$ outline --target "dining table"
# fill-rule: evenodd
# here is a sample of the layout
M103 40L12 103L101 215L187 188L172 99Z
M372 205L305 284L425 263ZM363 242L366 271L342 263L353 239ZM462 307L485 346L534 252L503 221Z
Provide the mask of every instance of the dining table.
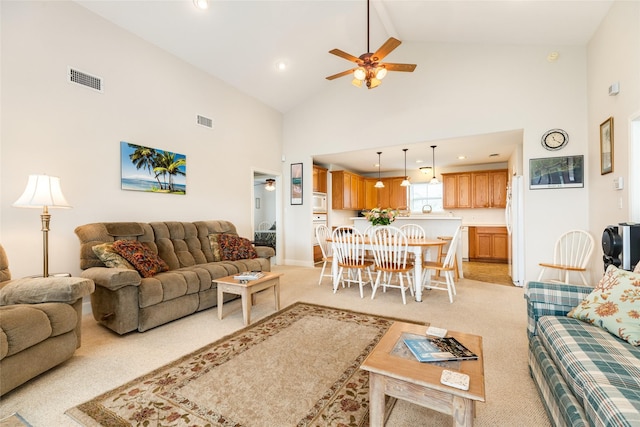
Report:
M426 238L407 238L407 252L414 254L414 267L413 271L414 275L414 295L417 302L422 302L422 274L423 254L426 252L427 259L432 259L431 252L432 249L438 249L439 252L445 244L449 243L446 240ZM338 274L338 262L331 262L334 289L337 288L339 279ZM372 250L374 245L370 240L368 236L364 236L364 250ZM431 278L427 276L427 286ZM328 238L328 242L332 242L332 238ZM434 259L438 259L437 253Z

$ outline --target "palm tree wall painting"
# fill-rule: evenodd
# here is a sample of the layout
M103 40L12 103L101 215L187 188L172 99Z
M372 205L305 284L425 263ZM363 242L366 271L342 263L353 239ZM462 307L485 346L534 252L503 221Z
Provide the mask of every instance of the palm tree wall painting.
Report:
M172 152L125 142L121 140L121 189L125 190L179 194L186 195L186 156Z

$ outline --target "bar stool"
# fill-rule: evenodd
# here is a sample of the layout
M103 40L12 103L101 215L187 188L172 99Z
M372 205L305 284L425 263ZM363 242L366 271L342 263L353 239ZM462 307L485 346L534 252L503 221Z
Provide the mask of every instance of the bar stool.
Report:
M448 241L447 245L440 246L438 253L438 261L439 263L443 262L447 255L448 249L449 251L451 241L453 237L451 236L438 236L437 239ZM455 260L455 265L454 276L456 280L459 279L459 269L458 258L456 255ZM440 277L440 271L436 271L436 277ZM447 247L445 251L445 246Z

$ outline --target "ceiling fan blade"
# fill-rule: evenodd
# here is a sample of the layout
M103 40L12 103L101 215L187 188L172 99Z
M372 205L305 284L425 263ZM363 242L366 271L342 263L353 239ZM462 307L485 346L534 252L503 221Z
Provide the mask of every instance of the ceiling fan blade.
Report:
M377 62L381 60L401 44L401 41L392 37L390 37L372 56L372 61Z
M362 61L358 58L354 56L339 49L332 49L329 53L333 54L340 57L356 63L361 63Z
M417 65L415 64L408 64L388 63L384 63L380 65L382 65L389 71L390 71L413 72L415 69Z
M327 80L331 80L348 75L353 73L357 68L355 68L353 69L347 70L340 73L338 73L334 75L326 77Z

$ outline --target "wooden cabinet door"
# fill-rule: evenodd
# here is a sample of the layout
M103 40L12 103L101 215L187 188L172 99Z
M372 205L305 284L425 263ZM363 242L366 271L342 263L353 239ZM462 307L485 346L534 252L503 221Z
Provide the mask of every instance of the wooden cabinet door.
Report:
M365 190L365 194L364 209L372 209L378 206L378 189L374 187L377 180L375 179L366 178L364 181Z
M344 206L345 193L344 188L344 171L332 171L332 208L338 210L345 209Z
M396 209L406 209L408 205L407 202L407 187L403 187L400 185L404 179L405 178L401 177L397 178L389 178L389 190L390 194L389 201L389 207Z
M488 173L472 173L473 191L473 208L486 208L490 207L489 202L489 178Z
M472 193L473 188L472 183L471 174L467 173L457 174L457 208L473 208Z
M357 193L356 210L360 210L364 209L366 205L365 201L366 195L365 181L364 177L361 176L357 176Z
M493 253L492 242L492 236L490 233L476 232L476 257L481 258L488 259L493 258L492 253Z
M458 208L458 196L457 181L458 183L457 175L451 174L443 174L443 207L446 209Z
M469 258L474 261L507 262L508 258L508 235L506 227L469 227Z
M321 167L313 164L313 191L318 192L327 193L327 169Z
M506 170L499 170L501 171L491 172L489 174L490 205L489 206L499 208L506 208L506 195L507 179L508 179Z
M508 233L502 234L494 234L492 241L492 257L497 260L507 261L509 256L508 249Z
M377 188L378 194L377 203L377 207L384 209L390 207L390 183L388 179L382 177L381 181L385 184L383 188Z

